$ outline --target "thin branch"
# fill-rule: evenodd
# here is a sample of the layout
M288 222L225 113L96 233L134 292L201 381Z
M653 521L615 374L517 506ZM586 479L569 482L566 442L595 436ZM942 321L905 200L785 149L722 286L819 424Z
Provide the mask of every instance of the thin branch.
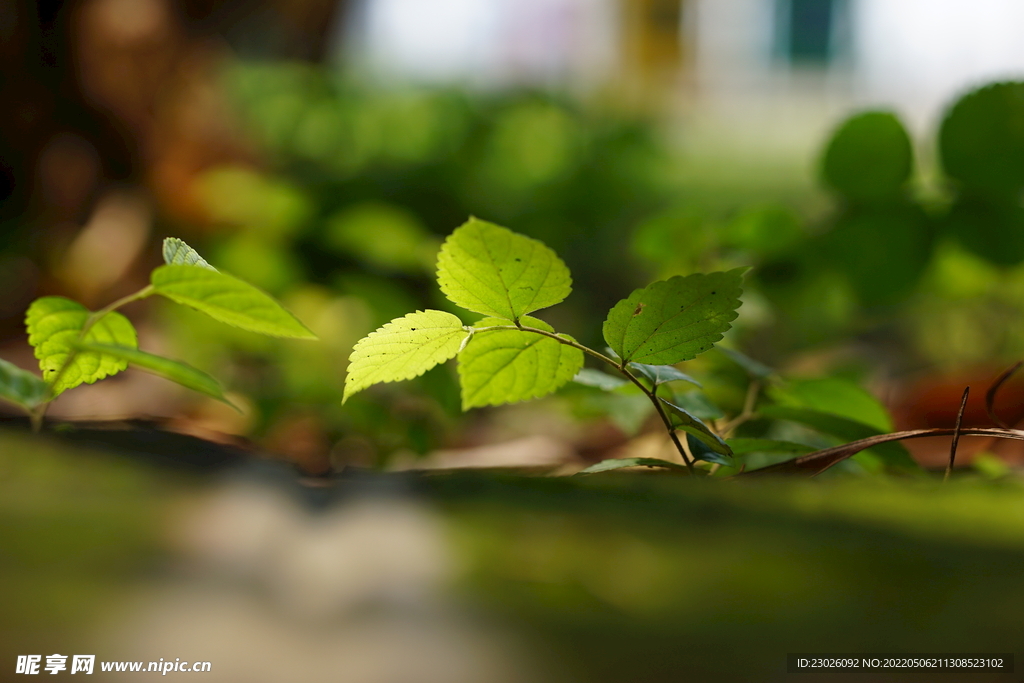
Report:
M756 401L758 397L761 387L761 382L758 380L753 380L749 383L744 404L741 413L731 420L722 425L719 430L723 438L727 438L741 425L755 416Z
M890 442L927 437L950 436L956 432L954 428L934 428L898 432L874 436L818 451L784 462L747 472L746 476L768 474L806 473L817 475L841 461L869 448ZM966 427L959 430L961 436L973 436L1008 439L1024 441L1024 431L1015 429L997 428L978 428Z
M996 378L988 389L985 396L985 402L986 412L990 420L999 427L1008 428L1008 425L1001 420L994 412L994 402L996 394L1005 382L1020 368L1024 365L1024 360L1019 361Z
M968 385L963 392L962 399L955 423L951 446L949 461L944 476L943 481L947 481L953 469L958 443L960 437L963 414L967 403L970 388Z

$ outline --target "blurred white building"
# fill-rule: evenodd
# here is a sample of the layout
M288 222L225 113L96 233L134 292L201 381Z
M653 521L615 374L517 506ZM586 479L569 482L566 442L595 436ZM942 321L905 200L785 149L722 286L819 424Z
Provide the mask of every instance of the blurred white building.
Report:
M628 88L638 82L667 95L688 131L689 145L733 146L748 156L760 149L766 157L784 151L801 156L818 144L838 118L855 108L884 107L896 110L919 137L930 133L937 125L942 108L964 90L989 80L1024 77L1024 3L1020 0L361 0L350 42L373 71L406 79L503 86L513 82L586 88L611 83Z

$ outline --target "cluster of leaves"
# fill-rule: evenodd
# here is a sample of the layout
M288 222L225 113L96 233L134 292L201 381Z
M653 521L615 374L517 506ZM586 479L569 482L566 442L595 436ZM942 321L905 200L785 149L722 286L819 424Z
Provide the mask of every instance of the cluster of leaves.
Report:
M646 394L679 447L681 457L691 468L692 460L675 435L676 428L685 431L711 460L732 456L732 450L720 435L692 412L659 394L659 386L675 381L694 381L672 365L695 358L720 340L738 314L742 270L674 277L635 291L610 309L602 329L608 355L587 347L528 314L564 301L572 289L569 269L552 250L540 242L473 217L447 237L438 257L438 285L448 299L467 311L487 316L470 326L451 313L436 310L418 311L392 321L357 343L351 355L344 399L372 384L410 379L457 355L463 409L523 401L548 395L574 378L587 383L615 387L617 377L583 369L584 353L601 360Z
M221 385L210 375L187 364L139 350L137 332L131 322L115 309L155 294L200 311L217 321L263 335L315 340L315 335L270 296L242 280L217 270L184 242L175 238L167 238L163 245L164 265L154 269L148 286L95 312L65 297L49 296L36 299L28 309L25 320L29 341L39 362L42 378L0 359L0 396L26 410L38 425L48 404L62 393L84 383L90 384L123 371L132 365L224 402L228 402Z

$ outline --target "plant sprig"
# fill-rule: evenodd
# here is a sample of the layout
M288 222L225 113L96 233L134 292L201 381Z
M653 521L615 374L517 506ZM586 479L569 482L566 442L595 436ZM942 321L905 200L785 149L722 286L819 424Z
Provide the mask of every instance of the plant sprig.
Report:
M90 311L80 304L64 297L48 296L34 300L26 314L26 328L42 373L42 378L0 359L0 397L22 407L28 414L34 430L39 430L49 404L61 394L84 383L90 384L123 371L131 364L229 404L220 383L208 374L182 362L138 350L138 337L134 325L117 310L130 303L156 294L191 307L227 324L265 335L303 339L316 339L314 334L270 296L250 284L214 269L193 249L179 239L167 238L163 245L164 265L154 270L149 285L96 311Z
M564 301L571 291L572 278L563 261L543 243L473 217L447 237L438 256L438 283L446 297L461 308L488 316L474 325L466 325L454 314L434 310L418 311L394 320L357 342L351 355L343 401L372 384L410 379L457 355L463 409L522 401L549 395L583 371L584 354L611 366L651 401L689 473L694 474L694 459L676 431L681 429L703 446L702 451L729 458L733 451L713 428L685 409L657 395L659 385L673 380L697 382L672 366L709 350L730 328L740 302L743 269L670 278L639 289L613 307L602 327L609 354L589 348L528 314Z

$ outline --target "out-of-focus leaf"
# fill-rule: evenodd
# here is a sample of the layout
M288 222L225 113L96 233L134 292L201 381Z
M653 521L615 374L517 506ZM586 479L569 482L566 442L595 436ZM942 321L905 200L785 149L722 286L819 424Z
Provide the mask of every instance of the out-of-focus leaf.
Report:
M757 438L733 438L726 440L736 456L751 453L791 453L801 455L815 451L812 447L792 442Z
M949 111L942 124L939 135L939 149L944 170L950 176L967 186L972 194L1017 201L1024 186L1024 82L1002 82L988 85L965 95Z
M768 405L759 408L759 413L764 417L791 421L803 424L819 431L850 442L879 435L879 430L860 422L843 417L809 409L775 405ZM872 451L881 456L886 465L898 471L920 471L919 467L904 446L895 442L886 442L872 446Z
M991 263L1002 266L1014 266L1024 261L1024 209L1015 201L987 201L964 196L956 202L944 222L946 228L964 248Z
M587 386L599 388L609 392L628 383L628 380L605 373L595 369L583 368L571 380L575 382Z
M447 312L428 310L412 313L392 321L356 343L351 355L342 403L353 394L376 383L401 381L417 377L436 365L455 357L469 333L459 318Z
M736 350L720 346L716 346L717 350L742 368L754 379L764 379L776 374L775 370L763 364Z
M414 214L399 207L381 203L364 203L341 211L330 218L327 226L326 239L330 247L351 254L373 266L390 271L412 272L429 270L435 261L438 244Z
M656 386L673 381L685 381L702 388L701 383L670 365L652 365L634 362L630 362L628 366L639 374L649 380Z
M5 360L0 359L0 398L4 399L28 409L35 407L45 400L48 390L47 384L38 376L20 368Z
M715 420L724 417L723 411L708 398L703 392L697 391L674 394L673 403L689 412L695 416L703 420Z
M317 339L315 335L296 318L269 295L249 284L232 276L212 270L180 265L165 265L153 271L151 280L156 292L172 300L196 309L221 322L250 331L270 336L306 339Z
M103 353L76 351L74 347L78 342L109 344L133 348L137 346L136 331L128 319L116 312L107 313L93 325L80 341L80 334L91 313L78 303L63 297L50 297L36 299L26 313L26 328L45 381L50 384L54 396L83 383L90 384L127 368L127 362L120 358ZM174 266L200 272L213 272L189 266ZM68 357L73 354L73 359L64 367Z
M445 239L438 257L438 281L441 289L452 302L471 311L514 321L531 312L554 305L564 300L571 291L571 277L568 269L555 252L540 242L485 221L473 217Z
M608 459L594 464L579 472L578 474L592 474L626 468L638 467L661 468L688 472L687 467L672 462L655 458L625 458L623 459Z
M550 394L572 379L584 365L582 351L536 333L513 329L478 331L459 354L458 369L462 391L463 410L474 407L518 402ZM528 326L553 331L545 322L523 315L522 322ZM491 318L477 322L478 327L507 324L507 320ZM567 339L572 339L566 335L559 335Z
M779 405L806 408L819 412L835 415L862 423L882 432L892 431L894 427L891 417L886 409L875 397L855 383L842 378L818 378L802 380L792 380L783 385L770 388L769 394Z
M826 183L852 201L866 203L883 202L898 196L909 178L913 168L912 146L908 134L896 116L887 112L867 112L852 117L843 123L830 142L824 156L822 172Z
M744 268L708 274L696 273L685 277L677 276L634 291L629 297L616 304L609 313L603 327L604 340L626 361L663 365L669 365L694 358L720 340L736 318Z

